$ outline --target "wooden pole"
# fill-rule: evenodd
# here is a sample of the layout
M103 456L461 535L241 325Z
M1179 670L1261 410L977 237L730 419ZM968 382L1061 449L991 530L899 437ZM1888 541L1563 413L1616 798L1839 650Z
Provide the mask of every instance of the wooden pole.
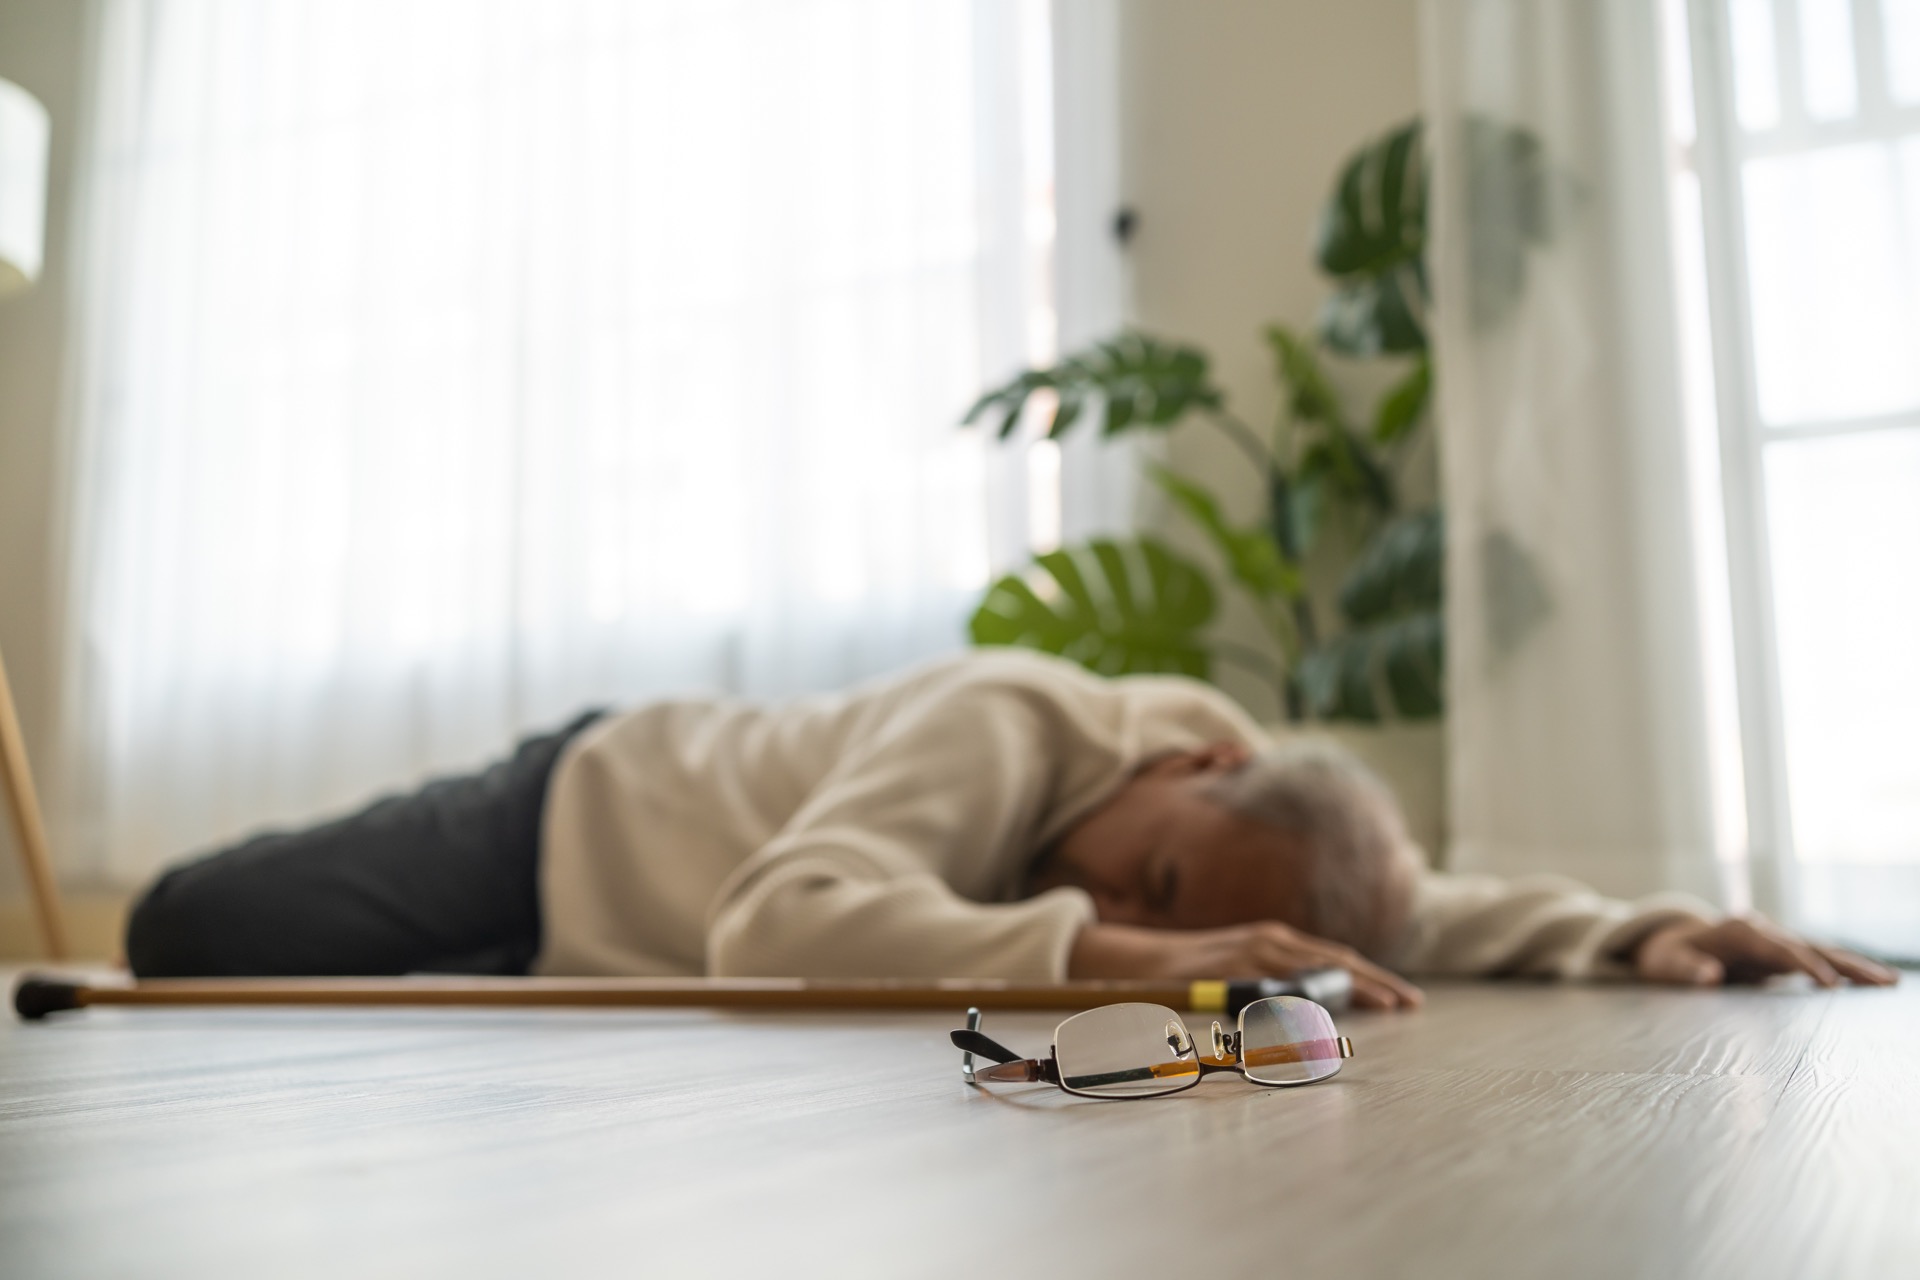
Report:
M100 1005L177 1006L301 1006L698 1007L788 1009L936 1009L1073 1010L1126 1002L1158 1003L1201 1012L1235 1013L1250 1001L1273 995L1300 994L1343 1008L1350 981L1343 970L1313 970L1285 979L1233 981L1124 981L1047 984L949 980L944 981L749 979L353 978L183 979L94 984L44 975L23 975L13 994L19 1016L35 1021L52 1013Z
M36 915L49 958L62 961L69 955L64 921L26 751L4 665L0 659L0 763L12 826L35 904Z

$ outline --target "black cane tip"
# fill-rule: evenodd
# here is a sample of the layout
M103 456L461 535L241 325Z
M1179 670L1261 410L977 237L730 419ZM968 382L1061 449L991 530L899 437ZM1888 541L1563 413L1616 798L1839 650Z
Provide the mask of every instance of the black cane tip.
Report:
M24 1021L38 1021L53 1013L81 1008L85 1002L81 999L81 983L31 974L21 976L14 989L13 1000L16 1013Z

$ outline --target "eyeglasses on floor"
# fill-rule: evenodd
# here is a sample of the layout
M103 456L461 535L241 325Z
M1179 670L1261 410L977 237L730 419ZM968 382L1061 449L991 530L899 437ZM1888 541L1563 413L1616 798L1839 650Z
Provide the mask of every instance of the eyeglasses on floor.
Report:
M1334 1076L1354 1051L1350 1040L1338 1034L1330 1014L1323 1007L1300 996L1276 996L1249 1003L1239 1014L1235 1031L1227 1032L1214 1020L1206 1045L1198 1044L1178 1013L1165 1005L1122 1002L1067 1017L1055 1030L1051 1052L1045 1059L1025 1058L994 1041L980 1030L981 1011L969 1008L966 1029L952 1031L951 1042L963 1052L962 1074L967 1084L1045 1082L1082 1096L1125 1099L1156 1097L1189 1089L1210 1073L1234 1071L1258 1085L1283 1087L1314 1083ZM976 1054L997 1065L976 1066Z

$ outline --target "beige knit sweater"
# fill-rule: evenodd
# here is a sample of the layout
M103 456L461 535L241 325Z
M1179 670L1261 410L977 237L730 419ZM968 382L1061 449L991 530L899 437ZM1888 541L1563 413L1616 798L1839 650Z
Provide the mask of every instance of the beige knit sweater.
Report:
M1259 747L1269 740L1237 706L1210 686L1178 677L1098 678L1067 662L1015 649L970 652L843 693L764 707L723 700L668 701L604 719L573 742L557 765L545 809L541 879L544 948L536 971L552 975L735 975L1064 978L1075 933L1096 917L1090 897L1072 888L1018 898L1033 854L1122 785L1133 765L1153 753L1233 738ZM1604 899L1574 883L1549 877L1511 881L1428 873L1420 879L1411 923L1392 960L1407 973L1593 975L1620 969L1619 954L1662 922L1711 910L1678 895L1632 904Z

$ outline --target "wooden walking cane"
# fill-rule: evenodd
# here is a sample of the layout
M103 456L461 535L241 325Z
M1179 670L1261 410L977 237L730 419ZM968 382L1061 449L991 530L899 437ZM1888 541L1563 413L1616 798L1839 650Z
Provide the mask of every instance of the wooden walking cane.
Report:
M0 659L0 774L3 778L12 826L35 904L36 913L48 956L58 961L68 957L67 940L57 885L54 878L26 751L4 665Z
M46 975L26 974L16 984L13 1003L20 1018L36 1022L54 1013L101 1005L154 1006L225 1006L592 1007L605 1008L694 1007L802 1010L987 1008L1017 1010L1076 1010L1131 1001L1164 1004L1196 1011L1234 1014L1255 1000L1278 995L1303 995L1335 1010L1346 1007L1352 980L1344 969L1304 970L1286 979L1178 981L1089 981L1043 984L967 980L631 979L467 978L450 977L390 978L181 979L96 984Z

